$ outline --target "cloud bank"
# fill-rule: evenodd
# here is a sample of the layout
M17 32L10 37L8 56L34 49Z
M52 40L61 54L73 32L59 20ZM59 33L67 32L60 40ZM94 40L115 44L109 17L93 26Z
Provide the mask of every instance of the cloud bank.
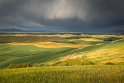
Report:
M41 29L54 32L91 32L115 32L120 30L124 31L124 7L123 5L124 1L122 0L1 0L0 3L0 28L11 28L30 29Z

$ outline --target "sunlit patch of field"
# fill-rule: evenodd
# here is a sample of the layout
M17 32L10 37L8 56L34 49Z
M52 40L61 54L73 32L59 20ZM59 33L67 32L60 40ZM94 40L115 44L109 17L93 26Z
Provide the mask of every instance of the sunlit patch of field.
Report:
M62 34L57 34L54 36L63 37L61 38L66 38L71 37L76 35L73 34L66 34L60 35Z
M90 51L85 54L85 57L86 55L89 59L93 59L98 61L102 63L112 62L113 63L117 63L124 62L124 42L122 42L124 41L120 42L119 41L102 47L99 49Z
M90 58L95 58L101 61L102 62L108 62L106 61L117 63L122 61L123 63L124 59L124 46L118 46L116 47L108 48L97 50L93 52L88 53L86 56Z
M61 61L63 61L76 59L81 59L82 57L82 55L77 56L73 54L71 55L69 55L61 58L56 62Z
M26 34L15 34L13 35L10 36L32 36L34 35Z
M119 45L119 42L118 44L114 46L110 46L109 48L109 46L104 48L99 49L90 53L88 53L88 56L91 57L100 57L114 55L124 55L124 45Z
M103 34L105 35L90 35L93 37L104 37L109 36L107 37L112 36L116 36L114 35L109 35L105 34L107 35Z
M81 41L84 42L82 41L93 42L99 42L104 41L99 39L93 38L80 38L78 39L72 39L69 41Z
M36 42L32 43L23 43L11 42L13 43L9 43L7 44L14 45L32 45L37 47L48 48L61 48L65 47L74 48L86 47L88 45L82 45L68 44L63 43L49 42L38 42L34 43Z
M78 40L89 41L103 41L101 40L94 38L81 38Z
M99 57L107 56L116 55L124 55L123 49L115 48L111 48L109 49L105 49L97 50L94 52L88 54L89 57L93 58L96 57L94 58Z

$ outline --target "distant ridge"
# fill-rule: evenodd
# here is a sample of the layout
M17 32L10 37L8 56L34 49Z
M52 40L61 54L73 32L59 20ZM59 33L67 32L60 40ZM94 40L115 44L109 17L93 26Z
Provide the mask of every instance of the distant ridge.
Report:
M0 29L0 33L61 33L66 34L64 33L73 34L92 34L90 35L95 34L104 34L117 35L124 35L124 30L119 30L111 32L53 32L46 30L39 29L33 30L35 29L31 30L33 29L21 29L13 28L9 28L7 29Z
M30 32L28 33L32 32L30 33L35 32L47 32L49 31L41 30L31 30L29 29L25 30L13 28L8 28L10 29L0 29L0 33L16 33L21 32L23 33Z
M11 32L23 32L24 30L12 28L8 28L10 29L0 29L0 33L4 33Z

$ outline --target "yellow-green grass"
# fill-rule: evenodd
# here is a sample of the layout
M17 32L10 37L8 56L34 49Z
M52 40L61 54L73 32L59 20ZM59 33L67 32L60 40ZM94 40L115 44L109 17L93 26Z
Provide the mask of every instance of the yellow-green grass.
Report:
M87 55L84 56L88 56L86 57L91 58L97 60L102 63L112 62L115 63L124 63L124 40L117 42L106 45L96 50L91 51L85 54Z
M113 43L104 43L100 45L96 45L90 46L80 50L80 51L74 53L60 58L57 60L53 62L51 62L51 64L60 65L86 65L84 64L88 65L103 64L109 63L109 62L117 65L120 64L118 65L122 64L120 65L124 64L124 40L120 40L122 41L118 41Z
M85 47L88 45L81 45L69 44L63 43L49 42L38 42L26 43L22 43L12 42L7 44L18 46L19 44L20 46L23 45L30 45L43 48L62 48L66 47L71 48L79 48L84 46Z
M14 69L10 69L0 70L0 83L124 83L124 66L106 66L100 65L102 66L67 66L54 66L38 67L28 68Z

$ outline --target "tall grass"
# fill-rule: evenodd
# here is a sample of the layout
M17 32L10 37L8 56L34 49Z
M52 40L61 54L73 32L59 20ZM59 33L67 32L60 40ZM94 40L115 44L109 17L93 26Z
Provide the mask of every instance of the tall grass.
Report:
M52 66L40 67L26 68L14 69L10 69L0 70L0 83L124 83L124 65L118 65L120 66L114 65L101 65L97 66L65 66Z

